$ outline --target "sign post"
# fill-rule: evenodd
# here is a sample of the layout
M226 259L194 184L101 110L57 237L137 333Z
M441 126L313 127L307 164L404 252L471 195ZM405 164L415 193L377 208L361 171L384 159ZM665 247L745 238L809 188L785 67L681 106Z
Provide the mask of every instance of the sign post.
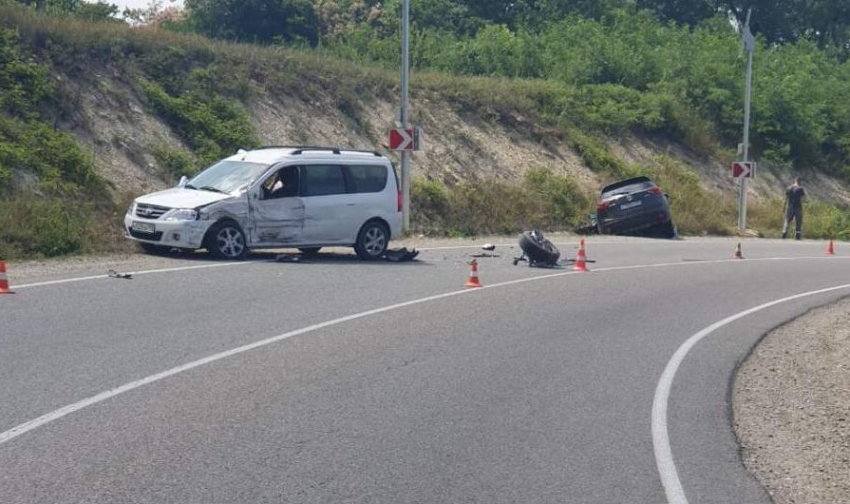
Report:
M409 87L409 0L402 0L402 65L401 88L401 127L406 130L409 126L409 103L408 99ZM410 170L411 150L404 149L401 153L402 202L403 229L406 233L410 227ZM411 134L411 144L413 143Z
M752 76L753 56L755 49L755 39L750 30L750 20L752 9L748 11L746 22L743 31L743 45L748 54L745 90L745 108L742 162L748 162L750 116L751 106ZM739 210L738 229L742 232L746 230L747 205L747 179L752 176L740 176Z

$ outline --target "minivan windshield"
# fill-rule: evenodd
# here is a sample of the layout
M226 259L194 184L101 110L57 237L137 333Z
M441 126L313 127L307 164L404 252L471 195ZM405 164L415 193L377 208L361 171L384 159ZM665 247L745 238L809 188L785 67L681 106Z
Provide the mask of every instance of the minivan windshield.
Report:
M211 166L190 180L186 186L190 189L205 190L216 192L229 193L254 181L266 171L270 165L266 164L229 160L223 160Z

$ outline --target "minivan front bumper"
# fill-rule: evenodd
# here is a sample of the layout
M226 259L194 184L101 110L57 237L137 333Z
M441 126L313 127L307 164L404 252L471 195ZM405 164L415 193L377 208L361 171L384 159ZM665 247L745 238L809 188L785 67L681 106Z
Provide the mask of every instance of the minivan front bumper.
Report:
M194 249L202 248L204 236L213 222L209 220L187 221L168 221L143 219L126 214L124 221L125 237L135 241L173 247ZM132 226L134 222L154 225L154 232L150 233L135 231Z

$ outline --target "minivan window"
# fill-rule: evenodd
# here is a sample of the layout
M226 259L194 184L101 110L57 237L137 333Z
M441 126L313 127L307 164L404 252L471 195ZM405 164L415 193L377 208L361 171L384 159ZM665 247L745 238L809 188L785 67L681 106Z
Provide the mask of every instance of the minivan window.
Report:
M356 193L373 193L383 191L386 186L388 176L386 167L381 165L355 165L347 167L348 172L349 192Z
M264 200L298 196L299 180L299 171L297 166L290 166L281 169L265 180L262 185L262 192Z
M268 169L270 165L240 161L223 160L211 166L193 178L188 182L187 187L199 189L208 188L227 193L231 192L254 181Z
M340 194L346 194L346 189L345 180L341 166L333 165L310 165L302 167L302 194L307 197Z

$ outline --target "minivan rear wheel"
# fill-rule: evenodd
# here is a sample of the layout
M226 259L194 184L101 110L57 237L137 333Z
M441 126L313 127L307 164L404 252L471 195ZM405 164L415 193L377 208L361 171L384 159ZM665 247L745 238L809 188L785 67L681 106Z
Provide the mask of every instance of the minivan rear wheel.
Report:
M361 229L358 235L356 244L354 248L358 257L364 260L376 260L383 256L388 247L390 236L389 231L385 225L377 221L372 221L366 223Z
M240 260L245 258L248 252L247 242L244 233L236 223L231 221L225 221L218 223L211 227L206 236L206 247L214 258L232 260Z

